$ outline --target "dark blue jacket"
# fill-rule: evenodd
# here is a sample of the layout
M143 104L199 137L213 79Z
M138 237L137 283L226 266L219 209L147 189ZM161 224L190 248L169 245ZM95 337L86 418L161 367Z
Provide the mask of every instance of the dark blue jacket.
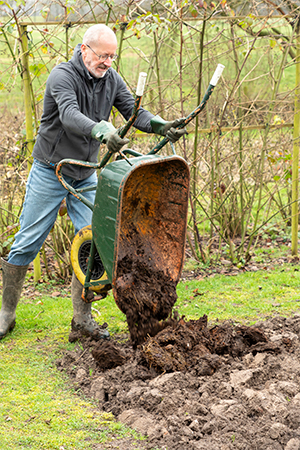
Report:
M65 158L69 158L93 162L97 162L99 147L99 142L91 137L91 131L95 124L103 120L108 121L113 105L128 121L133 109L134 99L128 90L123 80L113 68L109 69L103 78L96 79L89 73L82 60L80 44L78 44L70 61L61 63L52 70L48 78L45 92L42 118L33 152L35 158L53 167L56 163ZM149 112L141 108L134 126L140 130L149 133L153 132L150 121L154 116ZM90 175L95 170L74 166L64 166L63 173L77 180L84 179Z

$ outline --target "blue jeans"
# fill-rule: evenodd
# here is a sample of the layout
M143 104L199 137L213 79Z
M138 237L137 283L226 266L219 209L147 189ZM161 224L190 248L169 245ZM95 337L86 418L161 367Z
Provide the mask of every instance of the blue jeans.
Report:
M15 265L27 265L34 260L55 222L61 202L65 197L69 216L75 228L75 234L83 227L91 224L92 216L92 211L62 186L58 180L53 169L35 159L28 178L26 188L26 192L22 212L20 218L20 229L16 235L8 257L8 262ZM78 189L97 184L97 176L94 172L91 176L83 180L78 181L66 176L64 178L73 188ZM83 193L83 195L94 204L95 194L95 190Z

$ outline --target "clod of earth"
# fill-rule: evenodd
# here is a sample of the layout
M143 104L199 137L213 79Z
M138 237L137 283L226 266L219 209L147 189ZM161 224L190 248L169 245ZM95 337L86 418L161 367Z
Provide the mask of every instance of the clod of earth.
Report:
M96 362L98 368L104 371L121 365L125 363L126 359L125 354L110 341L99 341L97 345L92 351L92 355Z

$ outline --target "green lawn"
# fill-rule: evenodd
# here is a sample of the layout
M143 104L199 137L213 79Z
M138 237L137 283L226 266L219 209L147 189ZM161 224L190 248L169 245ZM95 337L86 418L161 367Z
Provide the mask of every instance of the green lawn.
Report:
M130 438L138 443L139 437L134 431L115 421L114 417L110 414L99 411L95 402L84 397L70 386L66 377L56 370L55 361L64 352L73 348L74 344L68 344L69 325L71 318L71 303L68 297L53 297L43 294L39 296L37 290L35 296L30 298L23 297L18 308L18 320L15 330L0 343L0 434L1 450L29 449L34 450L56 450L60 449L71 450L86 450L102 443L105 450L105 443L113 439ZM114 324L112 317L110 323Z
M260 270L256 272L248 272L235 276L218 275L198 281L181 282L178 287L179 298L178 307L179 312L191 318L196 318L206 313L210 321L232 319L237 322L253 323L259 319L276 314L288 315L300 308L300 273L298 267L286 265L272 270Z

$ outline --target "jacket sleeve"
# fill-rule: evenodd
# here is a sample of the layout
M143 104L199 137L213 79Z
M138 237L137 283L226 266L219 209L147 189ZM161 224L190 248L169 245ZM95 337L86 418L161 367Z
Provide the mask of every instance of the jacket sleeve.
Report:
M80 111L79 105L77 100L75 80L68 72L58 68L52 71L49 76L47 81L47 85L50 95L56 103L59 115L59 118L64 128L68 129L73 133L80 135L90 136L92 128L95 126L96 122L90 119Z
M115 97L114 105L127 121L131 117L135 101L134 97L131 94L128 90L126 85L122 78L117 74L117 81L118 85L116 99ZM142 131L149 133L154 133L150 123L151 119L155 116L153 114L141 107L137 118L134 124L134 127Z

